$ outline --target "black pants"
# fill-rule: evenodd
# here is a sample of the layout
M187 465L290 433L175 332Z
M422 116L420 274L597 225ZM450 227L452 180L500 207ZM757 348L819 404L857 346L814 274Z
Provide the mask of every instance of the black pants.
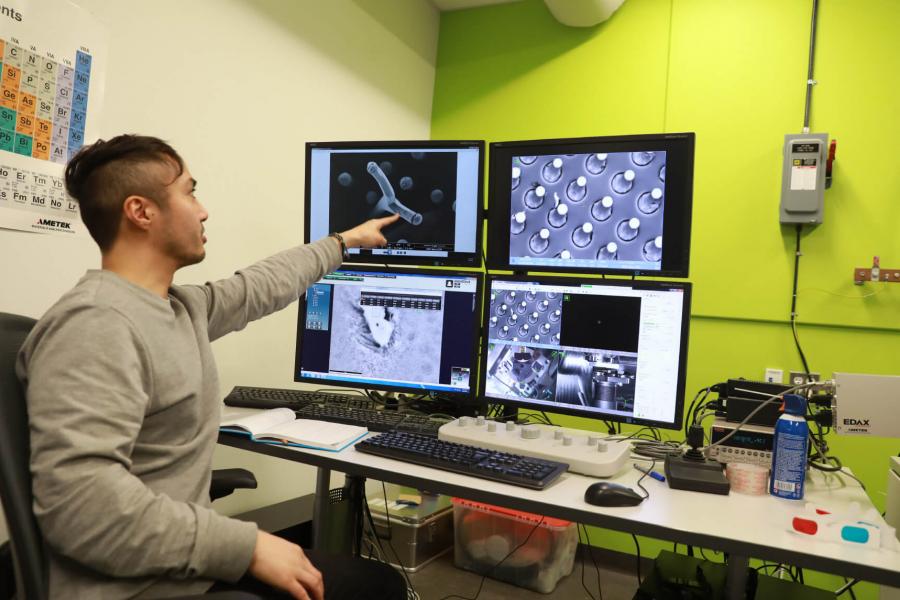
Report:
M313 565L322 573L326 600L406 600L406 584L402 575L392 567L378 562L349 556L331 555L304 549L305 553ZM265 599L282 600L290 596L259 581L246 574L242 579L234 584L218 582L208 592L233 591L241 591L253 593Z

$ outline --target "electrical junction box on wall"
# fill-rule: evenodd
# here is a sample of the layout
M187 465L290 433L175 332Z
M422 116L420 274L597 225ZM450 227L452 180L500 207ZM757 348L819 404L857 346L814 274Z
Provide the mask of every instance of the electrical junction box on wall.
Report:
M823 220L823 206L826 170L826 157L828 134L785 134L782 186L780 210L780 223L785 224L821 224Z

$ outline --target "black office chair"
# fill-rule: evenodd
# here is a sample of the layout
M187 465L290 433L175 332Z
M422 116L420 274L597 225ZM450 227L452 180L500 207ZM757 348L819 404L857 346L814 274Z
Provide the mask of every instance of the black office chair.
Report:
M29 429L26 403L22 389L15 372L16 357L21 346L36 321L31 318L0 312L0 496L9 531L10 540L0 548L0 582L6 577L7 583L0 583L0 600L6 600L14 583L18 599L46 600L48 593L48 568L44 542L32 510L32 492L29 465ZM243 469L224 469L213 471L210 492L212 500L224 496L239 488L256 488L256 481L252 473ZM234 592L221 592L190 598L225 600L259 600L257 595Z

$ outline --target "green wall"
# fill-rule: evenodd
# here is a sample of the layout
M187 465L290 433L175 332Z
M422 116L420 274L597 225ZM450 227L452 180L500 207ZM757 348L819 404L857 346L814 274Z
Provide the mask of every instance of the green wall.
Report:
M567 28L554 20L540 0L525 0L516 3L442 14L432 121L432 139L481 138L491 141L659 132L693 131L697 133L691 275L694 288L687 393L730 377L762 378L765 367L801 368L788 323L793 270L794 229L778 224L782 135L801 132L812 0L629 0L605 23L590 29ZM900 138L900 86L894 78L900 67L900 37L894 33L900 18L900 3L893 0L824 0L820 4L811 128L838 140L833 187L826 192L825 223L803 231L798 306L800 338L811 368L829 378L832 372L897 373L900 284L852 285L853 267L870 265L873 254L880 256L884 268L900 268L900 237L894 234L900 219L900 174L890 142ZM866 482L872 500L883 509L888 456L899 450L895 440L830 437L833 451ZM633 552L630 538L604 531L603 545ZM835 589L840 579L822 577L815 584ZM874 597L873 586L858 586L862 597ZM648 543L641 548L653 556L661 545Z

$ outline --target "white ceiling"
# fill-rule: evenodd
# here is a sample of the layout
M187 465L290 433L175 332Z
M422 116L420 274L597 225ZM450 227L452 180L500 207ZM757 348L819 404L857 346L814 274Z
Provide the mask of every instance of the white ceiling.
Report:
M622 5L625 0L543 0L551 13L559 22L565 25L575 27L592 27L606 20ZM516 2L520 0L428 0L440 11L450 11Z
M514 2L520 0L430 0L435 7L441 11L450 11L462 9Z

